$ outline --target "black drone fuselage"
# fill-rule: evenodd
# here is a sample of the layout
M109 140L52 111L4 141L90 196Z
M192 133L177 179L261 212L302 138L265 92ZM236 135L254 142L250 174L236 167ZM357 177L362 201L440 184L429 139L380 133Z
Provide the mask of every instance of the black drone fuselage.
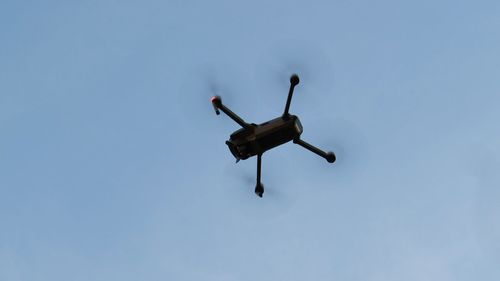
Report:
M324 158L330 163L336 162L336 155L332 152L326 152L302 140L300 137L303 131L301 123L297 116L289 114L289 109L294 89L299 82L299 77L293 74L290 78L290 87L283 115L258 125L246 122L240 117L223 104L220 96L214 96L211 100L212 104L217 115L222 111L242 127L242 128L232 133L229 140L226 143L237 162L253 156L257 156L257 182L255 192L261 198L264 192L264 188L261 182L261 161L263 153L275 147L291 141Z
M294 115L289 115L286 118L282 116L263 123L258 125L254 124L250 124L250 126L239 129L230 135L230 139L226 142L231 152L237 160L244 160L250 157L261 154L268 150L280 145L299 138L303 130L302 126L298 117Z

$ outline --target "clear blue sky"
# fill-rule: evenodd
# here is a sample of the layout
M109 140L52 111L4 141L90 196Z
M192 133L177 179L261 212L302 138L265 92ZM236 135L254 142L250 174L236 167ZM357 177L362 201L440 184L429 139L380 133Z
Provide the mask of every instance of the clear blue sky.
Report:
M396 280L500 280L500 2L491 1L164 1L1 1L0 6L0 281L34 280ZM289 76L293 70L302 76L290 110L300 116L304 127L303 139L337 153L338 161L333 165L295 145L287 144L263 155L263 176L266 192L262 200L254 195L256 159L235 163L224 142L238 126L224 115L216 116L208 101L215 87L228 106L249 122L260 123L281 114L285 103Z

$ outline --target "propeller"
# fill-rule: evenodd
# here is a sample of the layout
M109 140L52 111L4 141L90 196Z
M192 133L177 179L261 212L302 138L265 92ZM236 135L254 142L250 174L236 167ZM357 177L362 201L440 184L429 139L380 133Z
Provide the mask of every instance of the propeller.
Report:
M283 111L290 83L290 77L295 73L299 75L300 81L290 109L291 114L305 112L313 106L321 105L322 99L332 94L333 70L331 60L325 51L317 46L301 40L284 40L276 43L268 48L253 62L243 58L238 62L223 60L208 62L203 62L193 66L185 73L178 95L180 108L185 114L187 122L194 123L207 122L207 116L213 115L210 102L211 98L218 95L223 99L224 103L248 122L258 122L267 118L261 114L264 108L277 114ZM253 63L255 67L250 67L251 73L247 67ZM253 78L251 72L255 73Z
M291 112L294 112L293 108L311 107L307 105L312 105L320 103L325 96L333 94L331 90L334 82L333 64L328 54L319 47L302 40L284 40L276 43L262 53L255 66L256 72L255 82L259 88L259 92L268 93L273 93L265 97L266 99L271 98L273 105L280 102L282 100L286 100L286 96L289 85L289 80L292 75L296 73L300 78L300 84L297 88L297 93L294 97Z
M303 138L320 148L326 151L332 151L336 157L334 164L330 164L320 158L314 159L316 156L307 151L301 152L299 157L307 162L300 165L309 165L313 170L318 171L315 175L318 177L326 177L335 182L351 181L360 178L362 174L367 168L366 164L372 161L373 154L366 135L361 126L357 125L355 121L347 119L341 116L332 116L325 115L321 116L305 116L300 120L304 126ZM293 155L297 156L298 152Z
M178 93L178 103L181 109L184 114L183 121L193 124L205 124L210 116L214 116L211 100L216 96L220 96L222 100L233 108L239 113L239 111L248 110L240 100L239 94L244 86L244 76L238 73L238 69L231 65L220 63L201 63L191 68L185 74ZM199 125L200 129L206 126Z

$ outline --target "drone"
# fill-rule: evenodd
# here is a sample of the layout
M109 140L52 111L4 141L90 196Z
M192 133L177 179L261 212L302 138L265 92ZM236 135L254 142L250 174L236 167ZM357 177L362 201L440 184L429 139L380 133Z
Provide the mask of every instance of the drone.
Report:
M257 196L262 197L264 192L264 187L261 181L261 165L263 153L273 148L291 141L324 158L330 163L336 162L336 155L332 152L326 152L306 142L300 138L303 128L299 119L296 115L289 114L289 110L293 93L295 86L299 84L299 78L297 74L293 74L290 78L290 86L284 112L281 116L260 124L248 123L241 118L224 105L220 96L212 96L211 101L214 109L217 116L222 111L242 127L231 134L230 139L225 142L231 152L236 159L236 162L247 159L253 156L257 155L257 181L255 191Z

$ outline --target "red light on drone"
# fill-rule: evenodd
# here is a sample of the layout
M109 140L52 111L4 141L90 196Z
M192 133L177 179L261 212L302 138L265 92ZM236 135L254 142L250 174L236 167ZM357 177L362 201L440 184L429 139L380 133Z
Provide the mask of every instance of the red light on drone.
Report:
M213 96L211 99L212 104L215 111L218 116L220 113L218 107L219 104L220 106L220 97L216 96Z

